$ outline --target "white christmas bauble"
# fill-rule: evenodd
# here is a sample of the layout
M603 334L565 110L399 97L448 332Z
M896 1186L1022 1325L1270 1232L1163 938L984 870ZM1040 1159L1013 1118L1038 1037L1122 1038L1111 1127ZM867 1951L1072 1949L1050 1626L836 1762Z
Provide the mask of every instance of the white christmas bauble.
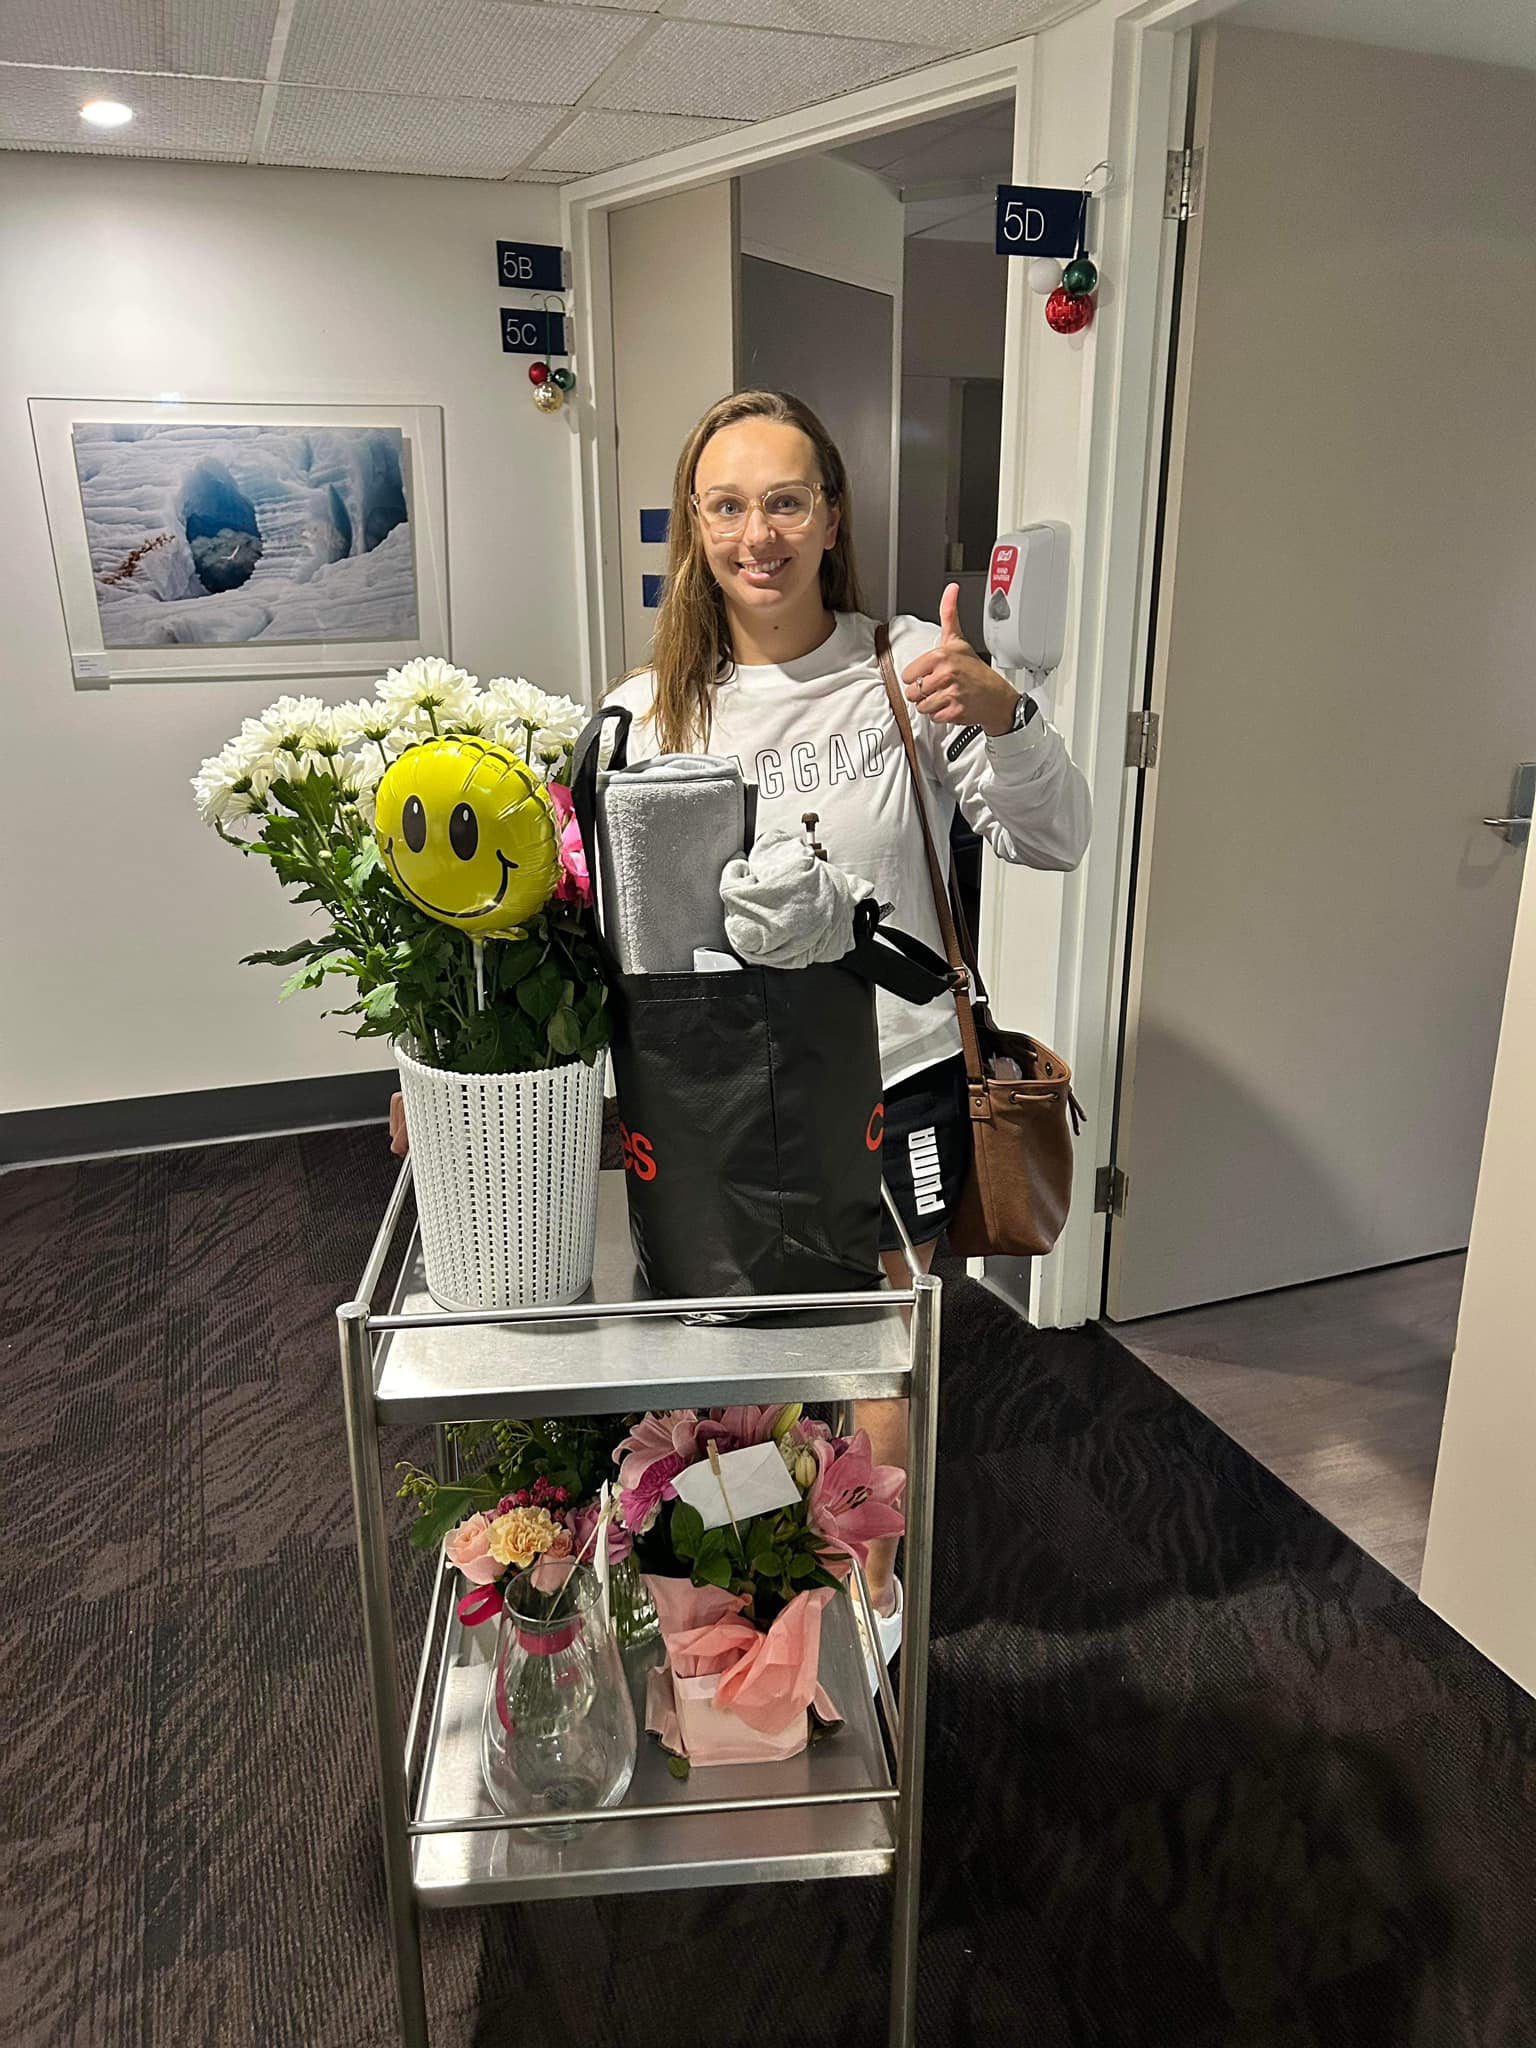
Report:
M1048 295L1060 286L1062 277L1062 265L1058 259L1041 257L1029 261L1027 276L1030 290L1043 296Z

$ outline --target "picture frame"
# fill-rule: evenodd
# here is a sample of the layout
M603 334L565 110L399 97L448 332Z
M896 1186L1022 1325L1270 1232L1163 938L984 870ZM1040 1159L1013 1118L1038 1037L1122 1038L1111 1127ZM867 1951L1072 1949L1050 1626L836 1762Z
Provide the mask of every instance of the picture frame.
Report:
M140 682L371 677L426 653L451 657L442 407L435 405L290 404L33 397L28 404L75 688Z

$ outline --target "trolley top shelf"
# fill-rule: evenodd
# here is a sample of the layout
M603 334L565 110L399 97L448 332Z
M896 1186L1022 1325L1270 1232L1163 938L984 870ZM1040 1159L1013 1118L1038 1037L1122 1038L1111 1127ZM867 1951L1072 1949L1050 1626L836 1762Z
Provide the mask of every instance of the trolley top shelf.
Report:
M910 1296L892 1293L888 1302L839 1307L830 1302L807 1312L753 1314L738 1322L687 1324L674 1315L634 1312L649 1299L634 1268L622 1174L602 1174L593 1284L580 1303L594 1312L524 1321L415 1322L390 1327L396 1317L440 1316L440 1307L426 1291L419 1239L413 1236L377 1352L375 1409L380 1422L443 1421L766 1402L896 1397L906 1392L910 1365L908 1332L898 1311Z

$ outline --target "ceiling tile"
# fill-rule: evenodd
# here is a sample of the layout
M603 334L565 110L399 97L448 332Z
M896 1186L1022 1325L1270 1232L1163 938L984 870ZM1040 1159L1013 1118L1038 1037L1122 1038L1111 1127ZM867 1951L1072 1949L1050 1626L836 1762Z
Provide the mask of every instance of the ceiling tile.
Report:
M918 66L942 53L914 45L667 20L641 45L633 61L605 81L593 103L610 108L756 120L783 113Z
M261 96L260 85L168 77L0 66L0 146L111 155L238 160L246 157L252 145ZM79 119L79 106L92 97L116 98L135 109L135 121L120 130L93 130Z
M557 170L570 175L588 174L627 164L744 124L725 120L657 114L585 110L533 160L536 167Z
M516 4L516 0L301 0L285 50L283 81L327 85L354 91L380 91L568 106L575 102L646 23L639 14L592 11L572 6Z
M926 46L941 45L950 52L998 44L1039 28L1044 21L1077 12L1086 0L947 0L940 10L929 0L676 0L668 12L678 17L844 36L906 41Z
M122 71L192 72L222 77L262 79L279 0L149 0L7 0L0 12L0 61L104 68Z
M277 92L275 113L262 162L323 168L413 172L432 175L501 178L531 154L561 118L559 108L523 106L500 101L332 91L305 87L284 87Z

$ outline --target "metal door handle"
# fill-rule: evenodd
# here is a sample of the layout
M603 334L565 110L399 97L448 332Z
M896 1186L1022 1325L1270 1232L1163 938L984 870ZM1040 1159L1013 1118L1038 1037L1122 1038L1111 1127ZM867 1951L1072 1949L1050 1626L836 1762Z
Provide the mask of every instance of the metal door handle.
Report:
M1532 818L1528 816L1519 817L1485 818L1481 821L1488 827L1498 829L1504 829L1514 826L1531 826Z

